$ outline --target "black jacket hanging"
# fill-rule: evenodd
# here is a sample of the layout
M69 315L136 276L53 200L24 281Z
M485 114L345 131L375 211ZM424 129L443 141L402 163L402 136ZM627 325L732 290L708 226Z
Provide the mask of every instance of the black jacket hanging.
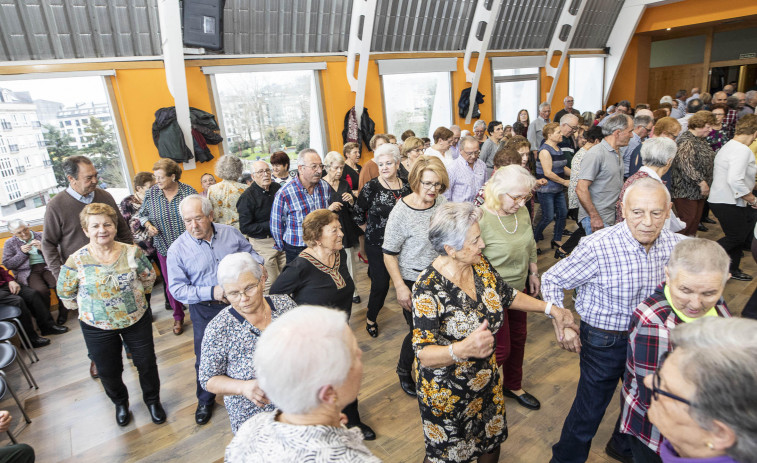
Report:
M459 116L463 118L467 117L470 101L470 96L471 86L462 90L458 103L459 112ZM481 114L478 108L478 104L483 104L485 95L478 91L475 99L472 116L473 119L480 119Z

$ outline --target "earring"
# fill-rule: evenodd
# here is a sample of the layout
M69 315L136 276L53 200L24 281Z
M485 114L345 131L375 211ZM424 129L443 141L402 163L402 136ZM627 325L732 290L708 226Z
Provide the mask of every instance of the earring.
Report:
M711 450L715 449L714 448L714 444L711 442L707 442L706 446Z

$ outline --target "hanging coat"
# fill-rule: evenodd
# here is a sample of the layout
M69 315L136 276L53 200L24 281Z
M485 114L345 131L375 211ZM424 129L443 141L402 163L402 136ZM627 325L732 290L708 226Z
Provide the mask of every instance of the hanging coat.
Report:
M471 86L462 90L458 103L459 112L459 116L464 118L467 117L470 101L470 96ZM473 119L479 119L481 115L477 105L484 103L484 95L480 92L477 91L476 99L475 99L472 116Z
M365 143L370 151L370 140L374 135L375 127L375 123L370 119L367 108L364 108L359 127L354 105L345 115L344 124L344 129L342 133L344 144L351 142L358 143L360 151L362 147L361 143Z

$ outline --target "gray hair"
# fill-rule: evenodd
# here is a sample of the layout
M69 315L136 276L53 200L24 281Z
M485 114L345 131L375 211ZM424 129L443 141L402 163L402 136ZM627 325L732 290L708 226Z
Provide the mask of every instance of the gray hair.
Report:
M487 183L485 190L485 203L488 208L497 211L501 206L503 196L517 188L522 188L532 192L536 185L536 179L523 166L513 164L498 169Z
M78 180L79 168L80 164L84 164L93 165L93 162L89 158L85 156L78 155L68 157L63 161L62 165L62 169L66 177L71 177Z
M217 176L224 180L237 181L241 175L243 170L243 163L239 157L232 155L223 155L218 160L215 166L215 172Z
M183 220L184 218L183 213L183 209L184 205L190 201L200 201L202 213L207 217L213 212L212 204L209 199L201 195L197 194L192 194L182 199L179 205L179 211Z
M477 148L478 148L479 142L473 136L467 135L465 136L460 138L458 145L460 148L464 147L466 143L468 143L472 144L475 142Z
M660 104L664 104L667 103L672 105L673 100L671 96L670 95L666 95L662 97L659 102Z
M378 162L378 158L382 156L391 156L395 163L400 162L401 158L399 147L395 144L387 143L382 145L375 149L374 154L374 161Z
M471 203L457 203L447 202L437 208L431 218L429 225L429 240L433 249L441 255L447 255L444 245L451 246L454 250L460 250L464 246L466 235L471 226L479 221L482 215L481 209L476 207Z
M563 101L564 103L568 101L569 98L573 98L570 96L566 96Z
M487 126L487 124L484 120L478 119L474 124L473 128L474 130L478 127L482 126L485 130Z
M345 160L344 156L340 153L335 151L329 151L325 157L323 162L326 170L330 170L330 166L333 164L343 165L345 164Z
M282 315L272 322L259 338L253 354L253 363L260 387L277 407L285 413L296 414L304 414L316 408L320 403L318 391L325 386L339 386L345 382L352 364L351 346L346 344L344 334L347 327L347 318L344 312L323 307L303 305Z
M8 231L12 233L22 227L28 227L28 223L26 222L22 219L14 219L10 221L9 220L7 227Z
M576 122L578 122L578 117L573 114L569 113L567 113L562 116L559 121L560 125L564 125L568 123L570 120L575 119Z
M602 132L605 137L612 135L616 130L623 130L627 129L630 124L632 124L632 118L628 115L620 113L609 117L603 125L602 128Z
M666 137L657 137L646 140L641 146L641 157L643 165L651 167L663 167L667 165L669 161L675 157L677 150L677 145L674 141Z
M305 159L304 159L307 154L311 153L316 155L320 159L321 159L320 155L315 149L311 148L305 148L298 153L298 166L304 166Z
M748 104L756 98L757 98L757 90L750 90L745 93L746 103Z
M757 449L757 387L757 321L741 318L703 317L695 321L678 325L671 333L672 342L680 356L681 372L684 378L695 385L696 390L691 400L694 405L689 409L692 417L703 429L712 429L712 421L721 421L733 430L736 436L736 443L726 451L735 461L754 462Z
M634 127L638 127L641 126L646 128L649 124L653 122L654 118L644 114L639 114L641 115L636 115L633 120ZM641 111L643 110L638 110Z
M236 282L241 274L246 273L251 273L255 279L259 281L262 276L262 269L259 263L255 261L253 257L248 252L239 252L226 255L219 263L216 277L219 285L223 285Z
M663 183L651 177L644 177L633 182L625 191L622 200L624 211L627 205L627 199L630 197L631 193L637 189L650 191L655 190L663 190L667 198L666 203L668 205L671 201L671 197L670 193Z
M698 238L690 238L682 241L675 245L670 257L667 267L671 279L675 276L680 269L690 273L700 274L709 272L721 274L723 287L729 276L730 258L723 248L717 242L706 239Z
M547 107L551 108L551 107L550 103L546 102L542 102L538 107L539 112L540 112L544 109L549 108Z

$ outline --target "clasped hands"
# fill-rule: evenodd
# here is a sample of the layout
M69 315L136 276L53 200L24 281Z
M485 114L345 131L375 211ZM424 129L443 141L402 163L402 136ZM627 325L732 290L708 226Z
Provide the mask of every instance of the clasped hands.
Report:
M552 321L558 344L561 348L572 352L579 353L581 348L581 343L579 337L579 327L575 322L572 312L568 309L556 306L552 306L550 313L553 317Z

